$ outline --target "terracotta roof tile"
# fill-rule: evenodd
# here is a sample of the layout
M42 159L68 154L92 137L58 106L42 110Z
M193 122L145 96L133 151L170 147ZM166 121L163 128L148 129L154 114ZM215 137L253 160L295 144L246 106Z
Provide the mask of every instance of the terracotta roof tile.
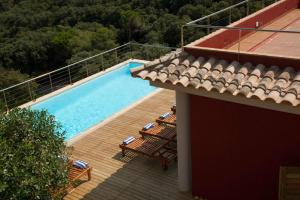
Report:
M188 53L177 50L177 51L170 53L143 66L132 70L132 75L136 77L153 81L158 81L162 83L174 85L179 85L184 87L188 87L201 90L202 89L209 91L216 91L220 93L228 93L234 95L240 95L249 98L256 98L263 101L270 100L279 104L282 103L287 103L293 106L298 106L300 103L300 71L290 67L280 68L277 66L265 66L261 64L255 65L251 63L239 63L238 61L228 62L225 60L220 60L212 57L208 59L201 57L196 58Z

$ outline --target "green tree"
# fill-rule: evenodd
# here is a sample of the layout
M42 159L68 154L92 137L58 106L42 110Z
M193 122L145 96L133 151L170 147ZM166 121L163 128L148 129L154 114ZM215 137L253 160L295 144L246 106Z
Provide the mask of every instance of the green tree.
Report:
M50 115L45 111L34 111L26 109L15 109L6 114L0 113L0 193L1 199L51 199L51 191L65 186L68 181L68 164L65 158L67 154L64 138L65 133L55 121L54 117Z
M133 34L139 30L143 24L143 20L139 13L131 10L128 10L121 13L120 22L120 28L121 26L123 30L123 34L124 34L122 39L126 41L127 38L127 41L131 41L132 39Z
M31 100L30 95L28 89L28 85L20 85L22 86L15 87L9 90L5 91L6 99L6 101L8 108L12 108L18 105L20 105L27 102ZM0 67L0 89L4 89L10 86L16 85L17 84L23 82L29 78L28 74L21 73L17 70L11 69L6 69L2 67ZM31 82L30 84L31 90L31 94L34 98L35 97L37 88L38 88L38 84L35 82ZM3 94L1 94L0 99L3 109L4 102L4 98Z
M3 89L8 87L19 83L24 81L28 79L30 77L26 74L22 74L20 71L12 69L6 69L2 67L0 67L0 89Z
M69 59L72 55L72 50L71 45L70 45L72 40L75 35L76 34L74 30L70 29L66 30L58 31L53 38L52 41L53 46L52 47L50 50L51 57L52 63L56 65L58 67L60 67L64 65L67 59Z
M111 29L103 27L104 28L100 28L93 34L92 41L91 40L93 49L105 50L113 48L117 46L116 42L116 38L117 36L115 31Z
M50 39L52 33L48 32L40 31L25 31L20 33L14 40L8 40L0 46L0 61L2 66L8 68L14 68L19 70L24 73L32 74L33 72L42 71L48 68L47 64L48 58L49 38Z

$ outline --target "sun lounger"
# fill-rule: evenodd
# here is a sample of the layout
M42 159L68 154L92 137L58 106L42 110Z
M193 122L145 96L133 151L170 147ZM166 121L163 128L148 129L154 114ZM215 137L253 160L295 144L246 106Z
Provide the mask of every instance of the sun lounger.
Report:
M160 124L165 123L163 124L168 124L174 126L176 126L176 116L175 114L171 114L169 115L164 118L161 117L161 116L157 119L156 120L157 123Z
M136 153L160 161L161 167L165 170L169 169L168 168L169 163L177 159L177 154L165 147L167 147L169 142L168 140L164 140L157 138L147 138L145 139L141 138L137 138L132 142L126 145L122 143L122 144L119 145L122 150L122 156L125 156L126 151L128 151Z
M300 200L300 167L281 167L280 170L279 190L279 200Z
M55 198L61 195L65 194L70 193L75 189L74 186L74 182L79 180L83 177L86 176L88 180L91 180L91 175L92 167L88 166L85 168L79 168L74 166L75 161L70 160L69 162L70 170L68 175L69 185L68 184L66 188L61 188L52 192L53 193L52 197Z
M91 180L91 173L92 167L87 166L86 168L78 168L74 166L72 166L70 171L69 174L69 180L72 182L79 179L84 176L87 176L88 180ZM73 162L75 162L74 160Z
M171 141L175 141L176 139L176 129L175 127L164 124L158 124L154 126L154 127L147 130L145 130L143 129L138 132L142 135L143 139L146 136L150 136Z
M67 189L68 194L69 193L72 192L75 188L73 187L73 183L78 180L85 176L87 177L87 180L91 180L91 175L92 167L88 166L85 168L79 168L74 166L75 161L70 161L70 169L68 178L70 183Z

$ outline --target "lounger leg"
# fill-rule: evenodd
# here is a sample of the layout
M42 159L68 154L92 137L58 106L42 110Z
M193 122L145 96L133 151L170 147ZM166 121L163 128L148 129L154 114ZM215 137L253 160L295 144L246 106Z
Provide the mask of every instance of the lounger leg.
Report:
M122 157L125 157L125 149L122 149Z
M161 163L163 170L167 170L168 169L168 165L166 160L163 159L162 158Z
M90 168L87 172L88 178L88 180L91 180L91 170Z

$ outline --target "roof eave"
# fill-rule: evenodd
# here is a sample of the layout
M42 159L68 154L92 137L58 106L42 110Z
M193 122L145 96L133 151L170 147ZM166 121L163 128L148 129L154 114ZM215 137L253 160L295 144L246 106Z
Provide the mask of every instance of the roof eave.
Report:
M228 93L222 93L222 94L216 91L207 91L204 89L198 89L191 87L186 87L179 85L175 85L168 83L164 83L157 81L150 81L150 85L161 88L187 93L191 95L195 95L218 100L245 105L255 107L271 110L276 111L293 114L300 115L300 111L299 106L293 106L290 104L285 104L281 103L279 104L273 101L262 101L256 98L247 98L243 96L234 96Z

